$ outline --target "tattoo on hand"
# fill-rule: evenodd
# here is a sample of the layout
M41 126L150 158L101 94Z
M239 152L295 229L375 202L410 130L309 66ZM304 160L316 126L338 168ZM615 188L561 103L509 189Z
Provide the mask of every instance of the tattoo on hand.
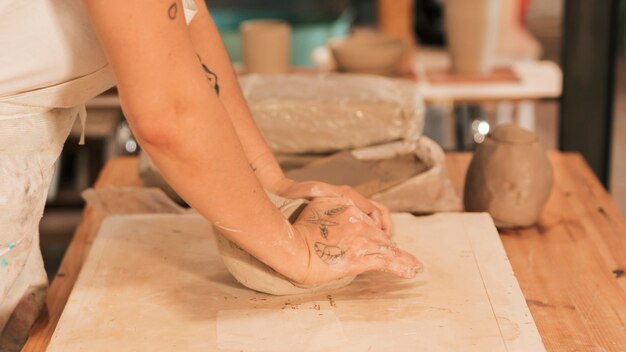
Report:
M200 62L201 66L214 89L217 95L219 96L220 90L220 88L218 82L218 76L207 67L202 61L201 56L197 55Z
M315 242L314 247L316 253L321 260L328 264L335 264L339 262L343 259L345 252L340 247L329 245L319 242Z
M346 206L341 206L336 208L335 208L325 211L324 214L330 217L333 217L339 215L349 208Z
M320 224L319 226L321 235L324 239L328 239L328 229L325 224Z
M168 10L168 16L170 20L174 20L176 18L177 14L177 10L178 10L176 1L175 3L174 1L169 7Z
M344 212L349 207L345 206L341 206L336 208L330 209L320 214L318 211L314 210L312 211L312 215L306 220L311 223L318 224L320 230L320 234L324 239L328 239L328 226L337 226L340 224L332 218Z

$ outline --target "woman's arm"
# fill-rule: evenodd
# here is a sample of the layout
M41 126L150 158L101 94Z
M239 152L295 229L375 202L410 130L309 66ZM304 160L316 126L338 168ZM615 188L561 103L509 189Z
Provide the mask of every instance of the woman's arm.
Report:
M285 177L278 163L253 119L251 113L243 96L236 77L222 41L214 23L203 0L196 0L198 12L190 24L190 33L193 46L202 60L218 78L220 93L219 97L229 115L250 165L264 187L270 191L287 198L342 197L351 199L358 207L372 218L375 223L389 235L391 234L391 224L388 210L384 206L368 200L349 187L339 187L317 182L298 183Z
M203 0L196 0L197 12L189 27L190 35L193 46L203 62L218 77L220 93L219 97L229 115L247 158L252 168L265 188L277 194L285 177L273 154L253 119L238 83L237 78L219 33L213 21Z
M188 203L217 226L227 231L230 238L280 272L294 279L304 276L303 272L294 272L288 267L301 259L293 257L307 255L306 246L288 237L288 224L269 200L250 167L228 115L204 73L191 41L180 1L165 0L126 1L122 0L86 0L87 10L115 74L123 110L135 135L167 180ZM275 253L267 254L270 248L261 244L266 241L281 241L284 245L270 249Z
M186 201L241 247L292 280L299 282L322 282L338 276L375 269L392 271L402 276L416 264L415 259L405 253L389 253L354 259L346 254L341 271L332 271L322 259L314 255L317 224L303 220L292 227L271 203L251 169L227 110L221 102L202 68L183 17L183 11L180 0L83 0L116 77L123 110L138 141L151 157L165 178ZM347 254L363 252L358 248L376 248L373 241L391 245L380 237L375 228L362 223L354 225L347 221L342 221L342 231L333 234L333 243L341 243ZM220 94L225 97L230 89L225 87Z

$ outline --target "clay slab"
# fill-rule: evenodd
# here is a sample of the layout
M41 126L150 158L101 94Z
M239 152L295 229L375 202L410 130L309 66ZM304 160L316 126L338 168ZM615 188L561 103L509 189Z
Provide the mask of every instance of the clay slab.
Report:
M287 177L296 181L320 181L337 185L349 185L363 195L367 197L401 183L429 168L412 154L400 155L390 159L370 160L359 160L348 150L314 162L302 168L287 172Z
M279 297L250 291L236 282L225 269L216 250L210 225L199 215L138 215L110 217L104 222L76 284L47 351L326 351L330 350L353 351L545 351L537 330L512 271L491 218L485 214L452 213L421 217L401 213L393 216L398 245L414 254L425 264L425 271L413 280L398 279L382 273L371 273L360 276L349 286L332 292L310 295Z

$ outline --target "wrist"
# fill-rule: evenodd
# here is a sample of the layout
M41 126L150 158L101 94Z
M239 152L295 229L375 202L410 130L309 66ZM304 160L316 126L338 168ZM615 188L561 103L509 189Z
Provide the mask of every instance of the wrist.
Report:
M269 150L252 159L250 163L254 173L264 188L275 194L279 194L279 192L284 186L286 177L285 176L277 162L274 156Z
M311 256L310 247L307 238L309 238L306 227L295 224L290 226L295 238L299 242L298 244L297 257L294 263L290 263L288 270L284 275L296 284L302 284L306 283L310 269L311 261Z

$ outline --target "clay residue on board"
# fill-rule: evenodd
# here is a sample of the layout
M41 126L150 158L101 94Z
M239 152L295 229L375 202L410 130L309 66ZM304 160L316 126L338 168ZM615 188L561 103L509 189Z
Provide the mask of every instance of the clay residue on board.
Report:
M332 294L331 296L330 294L326 296L327 300L328 298L329 304L331 307L336 307L336 304L332 296Z
M337 185L349 185L363 195L368 196L383 191L401 183L427 170L427 166L412 154L400 155L390 159L362 160L358 159L349 151L344 151L311 163L305 167L287 172L287 177L297 181L320 181Z
M498 325L500 329L503 339L508 340L513 340L520 336L520 332L519 325L513 322L509 319L505 317L498 316L497 319Z

